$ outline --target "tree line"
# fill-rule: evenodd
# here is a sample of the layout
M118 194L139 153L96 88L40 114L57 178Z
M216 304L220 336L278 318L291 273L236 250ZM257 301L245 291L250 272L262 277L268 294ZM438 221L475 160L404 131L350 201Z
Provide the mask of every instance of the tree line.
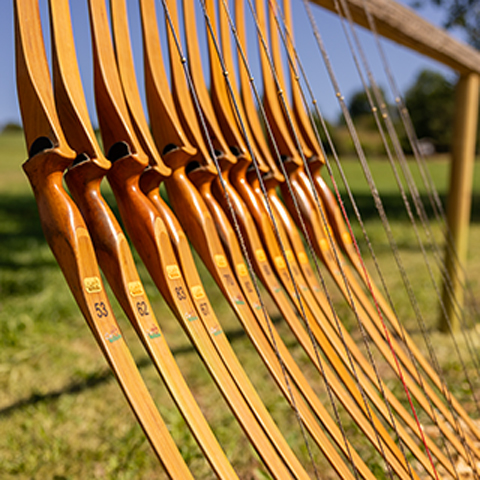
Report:
M440 73L429 70L423 70L418 75L413 83L404 94L404 101L406 105L418 139L431 147L433 153L445 153L450 151L452 142L455 95L455 82L448 79ZM385 151L366 92L360 89L351 95L347 102L347 105L358 132L363 149L367 155L385 155ZM339 154L346 155L355 155L355 150L343 116L327 125L335 147ZM404 151L408 154L413 153L396 105L386 103ZM331 149L325 141L325 135L321 133L328 153ZM318 132L323 132L320 123L317 117ZM478 141L480 133L477 137L477 151L480 151ZM386 99L385 92L381 89L382 97Z

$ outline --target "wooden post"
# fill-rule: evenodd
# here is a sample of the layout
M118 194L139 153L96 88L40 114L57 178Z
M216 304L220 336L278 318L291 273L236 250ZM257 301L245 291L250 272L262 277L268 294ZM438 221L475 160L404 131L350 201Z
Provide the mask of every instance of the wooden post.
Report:
M454 135L452 149L452 156L449 191L447 209L447 220L457 254L451 252L446 247L446 267L452 283L455 300L451 296L445 283L443 291L443 300L452 329L457 331L459 324L459 318L457 314L463 306L463 289L464 277L461 265L467 269L466 262L471 204L472 186L476 139L479 102L479 76L476 72L461 75L457 85L455 112ZM442 311L439 326L440 330L448 332L449 324Z

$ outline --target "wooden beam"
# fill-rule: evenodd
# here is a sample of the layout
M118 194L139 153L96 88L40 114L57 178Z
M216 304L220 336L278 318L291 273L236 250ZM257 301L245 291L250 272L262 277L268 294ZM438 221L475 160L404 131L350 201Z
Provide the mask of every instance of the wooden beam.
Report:
M427 56L448 66L462 74L470 72L480 73L480 51L454 39L445 31L431 24L419 16L412 10L391 0L365 0L375 21L376 28L379 34L395 42ZM364 8L364 0L346 0L350 8L353 20L362 27L369 28L368 20ZM312 2L336 13L335 0L311 0Z
M456 253L452 253L451 249L446 248L446 266L452 286L445 285L443 297L447 315L450 320L450 326L442 311L439 328L445 332L451 327L455 331L458 326L459 310L463 305L463 285L465 281L462 267L466 267L466 262L471 204L472 187L478 115L479 89L479 75L475 73L460 76L457 88L455 119L450 178L450 185L447 209L447 219ZM448 291L453 289L453 295Z

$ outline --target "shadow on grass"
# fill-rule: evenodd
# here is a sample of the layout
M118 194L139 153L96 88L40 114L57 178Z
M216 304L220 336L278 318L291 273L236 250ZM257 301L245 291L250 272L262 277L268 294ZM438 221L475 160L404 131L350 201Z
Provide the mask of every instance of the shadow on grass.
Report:
M23 267L38 269L55 264L54 259L48 260L42 260L34 256L30 257L32 262L19 261L20 254L32 248L46 244L40 224L36 203L32 194L29 192L21 194L0 194L0 269L9 269L13 270ZM34 394L28 398L16 402L0 410L0 417L9 415L20 409L43 402L53 401L66 394L75 394L98 386L110 380L112 375L109 369L93 373L89 378L72 383L60 389L43 394ZM400 195L384 195L382 198L389 220L407 220L408 217ZM377 219L378 215L372 197L366 194L359 194L354 197L365 221ZM472 222L480 222L480 193L474 193L472 200ZM246 335L242 329L225 332L230 341L234 341ZM190 345L186 345L173 351L174 355L191 354L195 349ZM138 362L139 369L152 365L147 357ZM430 218L434 218L432 208L426 208ZM429 201L427 196L422 196L422 200L427 206ZM111 205L111 195L106 194L107 199ZM349 215L353 214L347 203ZM118 219L118 213L114 207L114 212ZM441 200L445 205L445 195Z
M33 253L28 258L28 263L25 262L25 256L19 255L33 249L47 245L41 226L36 202L32 192L20 193L0 193L0 268L10 269L14 270L21 267L27 267L33 269L40 269L46 266L57 265L54 259L41 258ZM107 193L106 198L111 205L113 196ZM118 219L118 211L115 207L111 208Z
M41 403L48 403L56 400L64 395L77 394L97 387L113 379L113 374L109 369L104 369L93 373L83 380L70 383L62 388L43 394L34 393L30 397L16 402L0 410L0 417L6 417L21 409ZM245 338L246 334L244 330L240 328L224 332L231 343L241 339ZM190 354L195 352L195 346L188 344L176 348L171 350L174 356ZM144 357L136 362L139 369L147 368L153 366L151 361L148 357ZM280 317L276 317L272 319L272 323L277 324L284 320Z
M15 253L23 251L27 248L31 247L32 241L38 244L45 243L43 232L40 224L36 202L32 194L27 193L23 194L6 194L0 194L0 234L1 238L0 249L0 267L8 267L13 268L17 266ZM33 268L43 266L34 264L30 266Z

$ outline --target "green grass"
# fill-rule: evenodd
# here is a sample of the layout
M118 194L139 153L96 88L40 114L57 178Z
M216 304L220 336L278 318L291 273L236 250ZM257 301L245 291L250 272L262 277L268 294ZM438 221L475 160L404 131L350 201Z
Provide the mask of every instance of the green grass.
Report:
M43 237L33 196L20 166L26 156L22 134L0 135L0 433L0 479L138 479L163 478L159 464L146 441L76 306L57 265ZM203 364L146 274L145 268L139 264L139 269L160 324L187 381L218 438L242 478L265 478L264 470L213 384ZM416 242L386 162L376 159L371 166L388 213L406 269L410 277L442 364L446 368L449 384L466 408L473 412L471 396L461 374L458 360L452 354L451 339L434 332L438 314L438 306ZM310 471L308 453L291 410L280 397L259 358L204 268L197 262L212 304L242 363L295 452ZM140 369L179 448L197 478L212 478L205 461L159 378L115 301L113 307ZM424 347L396 270L390 249L357 163L345 160L344 166L400 315L423 349ZM475 247L480 240L479 207L480 181L478 168L474 180L473 210L468 269L477 289L480 276L480 254ZM349 438L380 479L385 475L382 463L344 411L340 410ZM284 324L278 323L279 330L305 374L330 409L322 382ZM448 173L447 159L441 158L430 162L430 168L441 194L445 196ZM330 285L341 318L352 328L355 338L360 339L350 312ZM317 464L324 479L334 476L323 457L310 441ZM382 361L378 363L390 386L402 397L399 386ZM441 230L434 224L435 235L441 240ZM361 246L366 252L366 244L362 240ZM374 268L368 258L370 272Z

